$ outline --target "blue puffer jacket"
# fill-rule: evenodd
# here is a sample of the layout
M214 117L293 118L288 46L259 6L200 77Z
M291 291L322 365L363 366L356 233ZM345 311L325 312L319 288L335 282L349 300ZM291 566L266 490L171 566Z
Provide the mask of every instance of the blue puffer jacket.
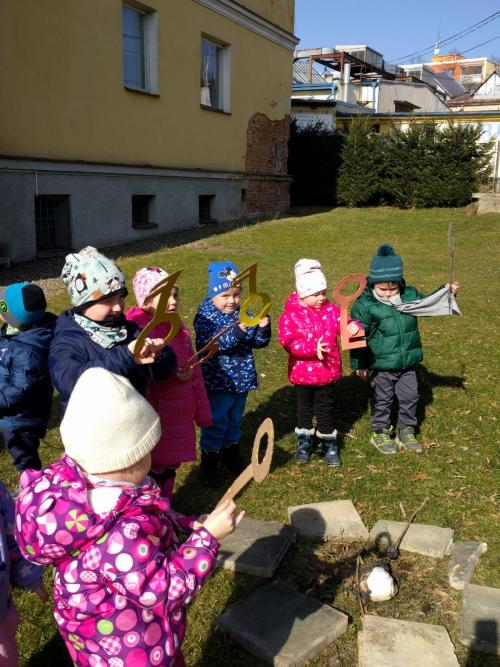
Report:
M137 337L140 331L136 324L127 321L125 324L128 334L125 340L112 348L106 349L93 341L85 330L75 321L73 311L70 309L62 312L57 321L54 337L50 348L49 361L50 374L54 385L61 395L61 411L64 412L72 391L80 375L89 368L102 367L113 373L126 377L139 392L144 393L146 381L151 378L161 380L167 379L176 368L176 357L170 347L165 348L156 362L152 364L139 365L134 362L134 357L128 349L128 344Z
M241 393L256 389L258 385L257 376L252 348L263 348L269 344L271 337L271 324L265 327L251 326L245 333L237 324L218 339L219 351L210 359L202 365L203 376L207 390L234 393ZM212 298L208 295L201 304L195 317L194 328L196 335L196 346L199 350L215 335L233 322L239 322L240 309L230 314L225 314L214 305Z
M53 391L48 368L48 356L57 316L47 312L42 321L28 329L9 335L0 333L0 430L15 432L32 432L44 438L50 414Z

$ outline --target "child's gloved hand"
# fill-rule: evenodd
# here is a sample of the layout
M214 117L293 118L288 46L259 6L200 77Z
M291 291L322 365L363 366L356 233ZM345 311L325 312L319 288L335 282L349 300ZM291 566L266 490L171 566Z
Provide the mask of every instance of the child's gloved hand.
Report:
M47 603L48 601L48 594L44 588L43 585L41 585L31 590L33 591L32 592L36 594L43 603Z
M362 379L367 380L369 377L369 371L365 369L359 369L355 371L355 374Z
M324 356L323 352L327 354L331 351L330 350L327 344L323 342L323 336L322 336L318 339L317 346L317 356L319 360L323 360Z
M202 524L213 536L218 541L224 537L232 533L239 524L245 515L245 511L241 511L238 515L236 506L233 500L227 500L210 513Z

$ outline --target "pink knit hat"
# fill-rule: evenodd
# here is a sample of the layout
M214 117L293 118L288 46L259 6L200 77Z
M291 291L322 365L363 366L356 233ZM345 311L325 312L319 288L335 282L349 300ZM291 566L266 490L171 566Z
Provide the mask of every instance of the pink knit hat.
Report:
M138 306L142 308L147 297L158 283L168 277L169 274L159 267L155 266L151 266L140 269L135 275L132 282L132 285Z

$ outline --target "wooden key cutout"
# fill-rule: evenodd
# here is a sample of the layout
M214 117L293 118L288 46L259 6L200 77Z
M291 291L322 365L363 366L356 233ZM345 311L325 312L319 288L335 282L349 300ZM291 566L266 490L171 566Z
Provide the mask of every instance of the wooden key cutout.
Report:
M247 267L233 278L232 283L234 287L239 286L242 281L249 278L249 294L241 306L240 311L240 321L249 326L254 326L258 324L260 320L266 317L271 307L271 300L268 294L263 292L257 292L257 283L256 279L257 269L257 263L253 263ZM258 315L251 315L250 307L259 301L262 305Z
M221 504L228 499L233 499L253 478L257 483L261 483L269 473L273 453L274 443L274 426L271 418L266 418L261 424L256 433L252 453L251 463L236 479L226 492L217 505ZM261 463L259 461L259 451L262 439L267 434L267 448Z
M217 341L220 337L235 326L239 325L239 321L236 321L224 328L209 340L203 347L198 350L190 357L186 363L186 366L190 366L193 368L202 364L212 357L218 352L219 348Z
M342 350L346 350L367 347L367 342L363 338L365 334L364 330L360 329L354 336L350 337L347 332L348 324L348 312L349 304L357 299L366 287L367 281L364 274L350 274L338 282L333 291L333 300L340 305L340 338ZM346 296L341 293L342 288L351 281L355 281L359 283L358 289L353 294Z

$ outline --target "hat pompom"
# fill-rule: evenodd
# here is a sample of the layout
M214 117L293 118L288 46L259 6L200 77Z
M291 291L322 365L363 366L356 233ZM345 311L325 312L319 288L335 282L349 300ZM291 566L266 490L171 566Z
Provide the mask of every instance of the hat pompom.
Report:
M380 256L391 256L395 255L395 251L393 246L392 245L388 243L383 243L385 244L380 245L377 251L377 255Z

